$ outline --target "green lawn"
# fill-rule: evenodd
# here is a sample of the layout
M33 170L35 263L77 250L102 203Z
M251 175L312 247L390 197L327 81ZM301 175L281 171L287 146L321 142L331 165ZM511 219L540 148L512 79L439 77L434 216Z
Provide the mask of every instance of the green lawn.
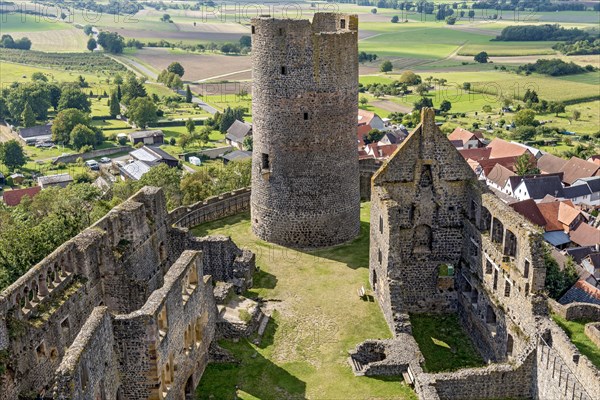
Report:
M68 29L70 25L48 18L44 18L34 15L30 15L20 12L18 12L1 14L1 28L2 34L6 34L22 32L32 32L54 30ZM47 7L47 12L49 13L56 12L51 7ZM12 35L14 39L20 38L19 34ZM6 6L6 10L12 10L11 6Z
M255 276L254 287L247 295L272 299L271 305L275 310L261 345L257 346L245 339L236 343L222 340L221 345L233 352L241 364L209 365L197 390L198 399L232 399L237 390L238 399L416 399L414 392L397 379L379 379L354 376L347 362L348 351L367 338L390 338L390 333L377 303L360 300L356 294L357 287L368 285L369 203L363 203L361 210L361 236L351 243L323 250L309 252L293 250L258 240L251 232L248 213L224 219L195 228L193 232L199 236L218 233L231 236L236 243L255 252L260 270Z
M553 313L552 317L557 324L565 331L573 343L582 354L588 357L593 364L598 368L600 368L600 349L585 335L584 330L585 324L592 321L568 321Z
M453 371L463 368L484 366L485 365L469 337L460 324L458 318L455 314L443 315L416 314L410 316L414 336L425 359L424 371L431 372Z

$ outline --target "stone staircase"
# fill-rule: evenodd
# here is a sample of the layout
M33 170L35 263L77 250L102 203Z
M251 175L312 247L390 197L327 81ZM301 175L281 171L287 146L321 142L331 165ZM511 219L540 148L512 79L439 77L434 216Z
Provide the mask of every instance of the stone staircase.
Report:
M358 360L351 356L348 359L348 360L352 368L352 370L355 376L364 376L365 366Z

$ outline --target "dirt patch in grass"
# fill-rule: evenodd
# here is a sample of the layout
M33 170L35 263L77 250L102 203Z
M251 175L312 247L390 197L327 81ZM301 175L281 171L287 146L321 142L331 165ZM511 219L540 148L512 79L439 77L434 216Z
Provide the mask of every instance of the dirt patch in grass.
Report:
M413 107L412 105L402 105L392 102L384 100L380 101L374 101L370 103L375 107L377 107L386 110L386 111L395 112L409 113L412 111Z
M149 65L159 71L165 69L169 64L175 60L179 62L184 67L185 71L183 79L187 81L195 81L221 75L251 69L251 57L247 56L229 56L218 54L179 53L175 55L166 49L159 49L151 48L149 49L144 49L136 53L135 57L144 63Z
M141 40L152 41L159 40L158 38L170 41L175 41L184 40L202 42L237 42L244 33L229 32L203 31L199 30L195 31L164 31L158 32L154 30L139 30L116 28L114 30L126 38L136 38Z

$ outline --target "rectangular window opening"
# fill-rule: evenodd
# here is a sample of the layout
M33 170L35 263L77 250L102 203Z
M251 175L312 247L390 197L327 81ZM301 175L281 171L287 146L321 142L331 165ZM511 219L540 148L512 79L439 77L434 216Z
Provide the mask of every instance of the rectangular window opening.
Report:
M283 28L279 28L279 36L283 36Z
M254 34L255 34L255 26L251 26L251 33Z
M287 75L287 67L285 66L281 66L281 75Z
M269 154L263 153L262 154L262 169L270 169L270 165Z
M340 27L341 29L345 29L346 27L346 23L345 19L341 19L340 22Z
M304 120L308 120L309 118L309 114L306 112L304 112L303 115Z

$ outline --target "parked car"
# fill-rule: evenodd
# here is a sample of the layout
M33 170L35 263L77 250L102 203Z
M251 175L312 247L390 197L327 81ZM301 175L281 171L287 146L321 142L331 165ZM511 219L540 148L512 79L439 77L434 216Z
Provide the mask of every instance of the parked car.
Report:
M93 160L89 160L85 162L86 166L90 168L92 170L99 170L100 168L100 166L97 161Z
M111 159L107 157L103 157L99 159L100 163L110 163L111 161Z

